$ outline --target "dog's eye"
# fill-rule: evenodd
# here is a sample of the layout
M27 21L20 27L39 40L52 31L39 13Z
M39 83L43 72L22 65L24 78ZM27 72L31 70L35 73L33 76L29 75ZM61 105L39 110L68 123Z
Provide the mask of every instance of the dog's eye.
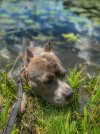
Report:
M48 84L52 82L52 80L47 80L43 82L46 84Z
M66 72L65 71L63 72L56 72L56 76L61 77L59 78L64 78L66 76Z
M49 84L53 82L54 78L54 76L49 76L49 77L45 79L44 83L47 84Z

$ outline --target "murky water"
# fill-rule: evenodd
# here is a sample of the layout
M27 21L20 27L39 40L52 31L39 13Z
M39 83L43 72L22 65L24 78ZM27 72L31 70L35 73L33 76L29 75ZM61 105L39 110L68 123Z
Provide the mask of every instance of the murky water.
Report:
M48 40L52 40L52 44L54 48L62 60L64 64L67 68L73 67L78 64L86 64L100 66L100 17L99 15L100 9L97 3L92 4L86 3L86 5L81 3L81 5L78 0L76 0L77 2L78 3L74 3L70 1L66 2L64 2L60 0L27 0L4 0L0 1L0 68L4 67L7 63L10 63L15 60L16 57L23 52L23 51L28 45L26 42L26 37L32 35L33 39L36 44L40 44L42 45Z

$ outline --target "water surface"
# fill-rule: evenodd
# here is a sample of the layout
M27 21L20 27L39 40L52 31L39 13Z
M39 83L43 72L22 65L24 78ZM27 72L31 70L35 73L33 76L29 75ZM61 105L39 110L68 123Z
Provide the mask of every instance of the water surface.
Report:
M77 0L75 2L71 1L55 0L19 0L3 0L1 1L0 2L0 68L4 67L7 63L10 63L15 60L16 57L23 52L24 49L30 45L26 43L26 37L28 36L32 36L35 43L35 44L39 44L43 45L46 41L51 40L52 40L52 44L58 55L59 55L67 69L69 69L79 64L87 64L91 65L100 66L100 16L99 14L100 10L98 2L99 1L89 4L89 1L84 1L82 5L81 1Z

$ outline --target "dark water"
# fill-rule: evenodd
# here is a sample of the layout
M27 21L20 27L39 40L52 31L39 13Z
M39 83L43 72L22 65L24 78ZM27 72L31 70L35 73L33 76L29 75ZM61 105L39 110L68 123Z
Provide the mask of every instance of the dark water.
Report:
M32 36L35 43L35 44L39 44L43 45L46 41L51 40L52 40L52 44L54 48L62 60L65 66L69 69L74 66L78 64L84 64L100 66L100 14L99 16L100 11L99 4L95 2L90 4L90 3L86 1L87 2L80 3L80 1L76 0L76 3L73 3L73 1L69 1L65 2L62 0L7 0L3 0L1 1L0 2L0 68L4 67L7 63L10 63L15 60L16 57L21 54L26 47L28 47L28 44L26 42L26 37L31 35Z

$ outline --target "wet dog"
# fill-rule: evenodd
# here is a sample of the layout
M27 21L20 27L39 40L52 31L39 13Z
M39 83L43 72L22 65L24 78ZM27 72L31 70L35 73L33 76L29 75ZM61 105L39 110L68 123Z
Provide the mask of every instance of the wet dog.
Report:
M61 62L54 52L51 46L50 42L49 42L43 47L45 48L39 47L34 47L30 49L26 49L25 53L23 57L23 60L25 65L25 69L22 73L22 76L27 79L27 80L29 84L32 88L34 92L35 93L40 96L46 101L54 105L60 106L64 106L65 105L67 100L71 97L73 92L72 91L71 87L65 82L65 78L66 72Z

